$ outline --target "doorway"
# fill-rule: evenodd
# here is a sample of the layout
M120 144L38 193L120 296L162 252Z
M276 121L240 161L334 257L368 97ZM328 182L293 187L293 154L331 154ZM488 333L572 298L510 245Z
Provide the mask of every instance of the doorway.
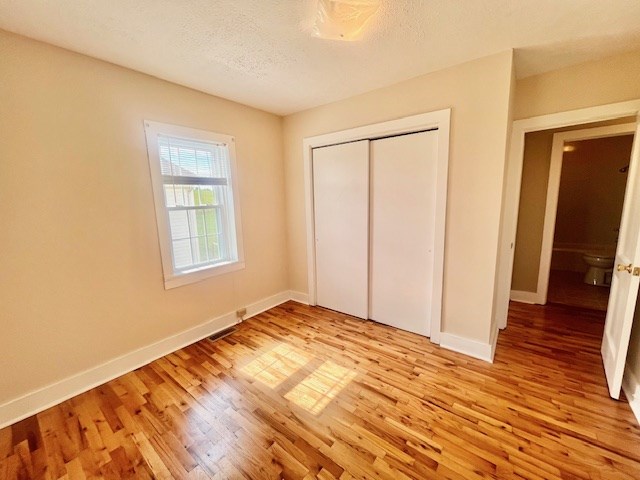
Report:
M633 141L633 132L621 135L564 142L560 155L562 160L562 171L560 177L552 251L547 286L547 302L556 303L603 311L607 310L625 191L628 177L629 163Z
M628 174L628 179L614 263L616 268L612 270L611 292L607 308L601 351L607 383L611 397L619 399L640 283L640 169L640 153L638 117L640 110L640 100L624 102L547 115L514 121L504 194L504 207L501 218L498 270L495 294L495 322L501 328L505 328L509 304L510 288L514 264L514 250L519 212L525 142L526 133L557 128L570 129L579 125L583 127L594 122L616 122L623 118L632 116L636 127ZM527 302L536 303L533 293Z
M635 129L634 119L623 118L614 121L557 129L529 132L525 137L522 180L516 238L511 294L513 300L544 305L549 302L606 311L618 233Z

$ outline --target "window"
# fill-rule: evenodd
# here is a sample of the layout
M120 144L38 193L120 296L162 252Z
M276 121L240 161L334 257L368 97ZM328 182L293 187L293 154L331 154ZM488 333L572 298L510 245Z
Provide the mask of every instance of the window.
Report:
M234 138L226 135L153 122L145 121L148 154L150 163L165 284L165 288L171 288L201 280L210 276L244 268L240 227L240 218L236 187Z

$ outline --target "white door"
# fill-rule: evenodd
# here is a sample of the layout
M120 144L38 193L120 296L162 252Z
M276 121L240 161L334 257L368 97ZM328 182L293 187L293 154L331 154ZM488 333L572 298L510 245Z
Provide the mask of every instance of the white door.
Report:
M370 318L379 322L426 336L430 336L434 259L438 131L430 131L371 141L371 203Z
M316 301L318 305L365 319L368 317L369 207L369 140L313 149L313 173L316 267Z
M640 128L637 126L634 140L626 189L618 243L616 255L616 266L613 277L601 350L608 384L611 397L619 398L638 291L640 279L640 172L639 158L640 154Z

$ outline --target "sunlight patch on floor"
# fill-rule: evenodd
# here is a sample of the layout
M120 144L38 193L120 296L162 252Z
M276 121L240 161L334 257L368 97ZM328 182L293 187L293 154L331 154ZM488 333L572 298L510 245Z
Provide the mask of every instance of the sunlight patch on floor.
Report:
M278 343L274 348L263 354L240 369L244 373L258 380L271 388L275 388L301 368L313 358L313 355L307 353L302 350L285 343Z
M356 377L357 373L354 371L338 365L330 361L326 361L312 373L285 395L285 398L315 415L319 414L328 404L337 395Z

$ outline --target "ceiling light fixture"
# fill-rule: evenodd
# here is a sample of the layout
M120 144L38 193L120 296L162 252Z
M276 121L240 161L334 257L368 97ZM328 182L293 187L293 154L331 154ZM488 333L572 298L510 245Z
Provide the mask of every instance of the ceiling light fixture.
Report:
M318 0L314 24L312 30L312 35L320 38L333 40L352 41L359 39L366 24L377 11L382 0Z
M572 152L576 150L576 147L573 145L566 145L563 147L563 151L566 152Z

